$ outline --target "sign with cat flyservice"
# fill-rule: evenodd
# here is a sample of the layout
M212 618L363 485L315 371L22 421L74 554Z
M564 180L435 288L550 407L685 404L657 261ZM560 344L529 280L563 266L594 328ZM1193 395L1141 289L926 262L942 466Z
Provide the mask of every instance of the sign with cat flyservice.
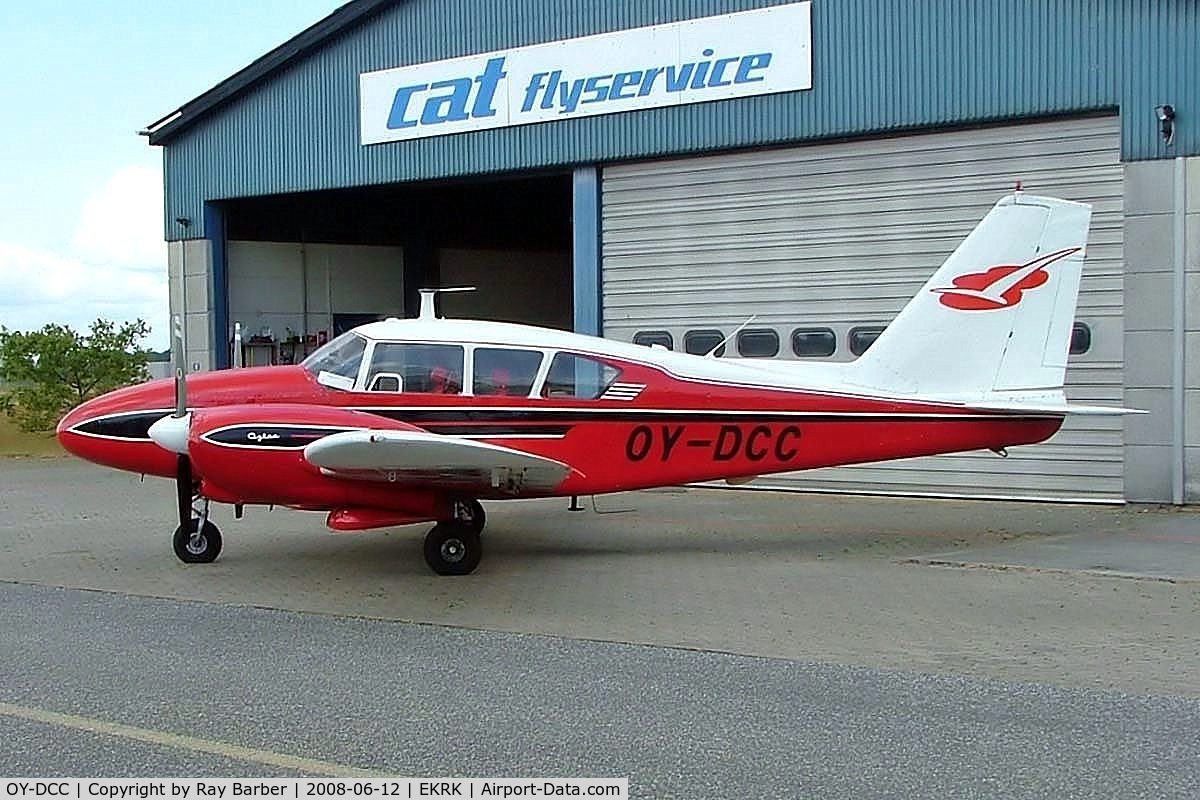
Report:
M361 143L366 145L660 107L811 89L811 3L805 2L594 35L360 74Z

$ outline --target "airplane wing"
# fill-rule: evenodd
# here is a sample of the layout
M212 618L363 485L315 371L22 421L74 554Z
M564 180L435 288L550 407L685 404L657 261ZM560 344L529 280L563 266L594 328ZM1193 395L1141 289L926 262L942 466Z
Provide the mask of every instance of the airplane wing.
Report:
M327 475L334 477L408 484L435 485L473 493L480 496L514 496L545 493L554 489L576 470L564 463L523 451L454 436L435 434L418 430L357 430L333 434L307 445L304 450L304 458Z

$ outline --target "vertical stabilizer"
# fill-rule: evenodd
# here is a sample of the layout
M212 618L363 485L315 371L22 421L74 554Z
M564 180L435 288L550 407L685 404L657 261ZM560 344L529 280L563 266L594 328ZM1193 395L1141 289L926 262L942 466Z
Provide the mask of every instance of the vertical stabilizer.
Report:
M897 394L975 400L999 393L1049 393L1062 389L1091 213L1090 205L1017 193L1001 199L936 272L861 358L848 367L849 383Z

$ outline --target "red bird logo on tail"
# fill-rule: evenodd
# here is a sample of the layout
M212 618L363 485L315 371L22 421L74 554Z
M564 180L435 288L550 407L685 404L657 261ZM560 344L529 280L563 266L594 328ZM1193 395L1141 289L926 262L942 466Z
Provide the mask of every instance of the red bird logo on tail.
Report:
M940 295L939 302L950 308L967 311L984 311L1012 307L1019 303L1025 291L1032 290L1043 285L1050 279L1045 267L1083 249L1077 246L1046 254L1021 265L995 265L982 272L970 273L954 278L950 287L935 288L930 291Z

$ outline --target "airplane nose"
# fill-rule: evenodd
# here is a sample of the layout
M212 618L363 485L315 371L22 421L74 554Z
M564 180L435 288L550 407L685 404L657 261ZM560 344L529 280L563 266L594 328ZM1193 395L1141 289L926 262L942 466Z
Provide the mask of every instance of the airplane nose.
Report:
M70 411L61 418L55 430L56 437L62 446L70 452L75 452L72 445L76 437L71 433L76 426L105 413L103 398L97 398L85 402Z
M170 413L172 407L173 386L170 380L159 380L120 389L87 401L71 411L61 420L57 428L57 438L65 450L80 458L101 465L138 473L171 477L176 473L176 454L152 443L148 431L151 425Z
M188 453L188 440L192 414L189 412L180 417L172 415L165 416L152 424L147 431L150 439L163 448L171 452L184 455Z

